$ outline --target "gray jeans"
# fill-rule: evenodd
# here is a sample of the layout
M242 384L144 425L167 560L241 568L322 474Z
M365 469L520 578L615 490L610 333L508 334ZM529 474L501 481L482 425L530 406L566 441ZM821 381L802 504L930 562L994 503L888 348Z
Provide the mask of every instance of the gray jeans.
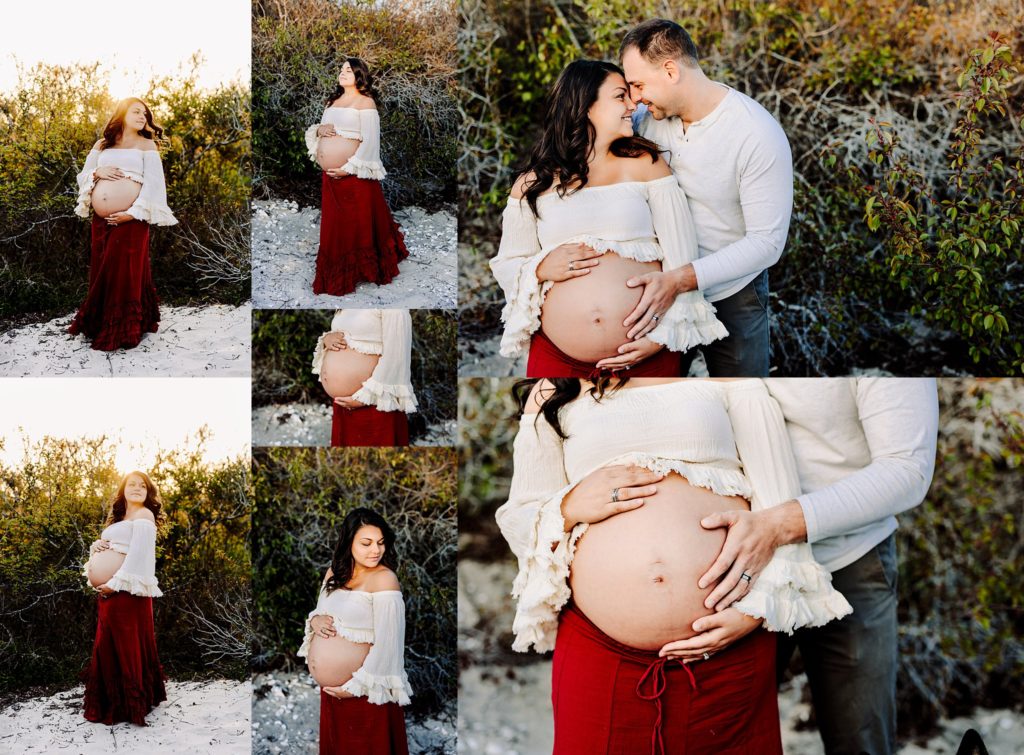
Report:
M833 573L833 586L847 598L854 610L852 614L822 627L797 630L794 637L778 634L777 667L780 682L795 647L799 647L810 685L818 725L827 755L886 755L895 751L896 719L896 684L898 657L897 634L897 557L894 533L855 562Z
M733 295L714 303L719 319L729 332L729 336L708 345L699 346L682 356L682 376L687 374L698 349L703 353L711 377L768 377L769 368L768 271L764 270L749 283Z

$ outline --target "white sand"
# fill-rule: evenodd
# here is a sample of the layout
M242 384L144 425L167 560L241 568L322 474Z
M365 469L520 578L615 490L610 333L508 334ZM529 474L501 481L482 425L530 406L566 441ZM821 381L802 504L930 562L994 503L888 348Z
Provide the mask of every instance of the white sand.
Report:
M93 350L84 336L69 336L67 329L73 313L47 322L19 327L0 334L0 375L9 377L108 376L190 377L195 376L250 376L251 306L246 304L238 307L222 305L172 307L160 306L161 318L158 332L145 335L138 347L108 352Z
M12 753L74 753L78 755L107 755L114 752L135 753L208 753L248 755L251 751L250 729L252 686L250 682L223 680L210 682L169 682L166 686L168 699L147 716L147 726L141 727L126 723L109 726L86 721L82 715L83 687L14 704L0 712L0 751Z
M290 403L256 407L252 413L252 446L329 446L331 437L332 411L330 405ZM450 446L455 445L456 421L452 420L428 426L426 434L413 440L412 446Z
M301 208L291 200L258 200L253 202L252 235L252 292L254 305L259 308L330 308L353 307L431 308L453 309L456 305L457 292L456 251L457 224L454 215L443 211L431 214L418 207L408 207L393 214L404 235L409 258L399 263L399 275L387 285L359 284L353 293L344 296L314 295L312 289L319 238L320 212L318 208Z

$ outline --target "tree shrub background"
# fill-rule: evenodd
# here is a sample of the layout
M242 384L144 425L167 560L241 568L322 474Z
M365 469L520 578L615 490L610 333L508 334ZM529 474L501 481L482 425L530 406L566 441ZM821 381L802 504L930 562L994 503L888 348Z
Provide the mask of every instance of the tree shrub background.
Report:
M771 270L772 362L780 375L846 375L856 368L882 368L901 375L1020 374L1024 365L1024 336L1008 324L1024 320L1024 167L1022 163L1024 96L1024 7L1016 0L994 0L988 3L807 0L712 2L705 0L542 0L529 6L498 0L466 0L460 6L459 54L464 118L460 162L460 325L464 347L499 334L502 295L485 264L496 252L501 216L513 168L536 138L546 93L566 63L583 56L617 61L620 38L639 21L658 16L677 19L694 37L707 75L755 98L780 120L793 148L796 196L786 253Z
M304 660L295 656L303 637L305 617L316 605L318 589L330 562L342 520L351 509L364 505L381 513L396 532L397 572L406 603L406 669L414 692L412 710L421 713L435 713L456 699L456 620L457 466L453 449L428 448L424 449L257 449L253 464L256 499L254 552L255 634L253 669L305 669Z
M333 311L321 310L255 310L253 316L252 357L253 379L252 395L254 407L290 402L330 404L330 400L311 369L312 357L318 338L330 329ZM412 439L423 434L427 425L455 419L457 386L456 313L448 310L410 310L413 323L412 382L418 403L418 411L410 417Z
M90 223L74 214L78 191L76 176L116 105L99 64L59 65L38 64L22 72L15 91L0 92L0 326L43 320L73 312L86 296L90 244ZM248 299L250 286L249 233L250 136L248 88L235 82L207 91L196 86L196 62L180 75L154 78L140 94L165 130L160 149L168 190L168 202L179 221L177 226L152 228L151 256L155 285L164 304L214 303L239 304Z
M380 99L381 157L388 174L382 186L392 209L414 204L432 211L456 201L457 132L460 115L454 82L456 18L453 1L405 0L383 3L331 2L327 0L257 0L253 5L253 59L255 196L292 199L303 206L320 206L320 168L308 158L303 135L309 125L319 122L345 57L360 57L371 67Z
M1024 709L1024 596L1020 591L1024 554L1019 529L1024 496L1020 483L1024 452L1024 380L941 379L939 383L940 416L936 471L925 503L898 517L900 665L898 683L899 726L902 738L931 731L938 717L968 715L975 707ZM512 442L518 429L518 413L511 395L511 379L464 379L460 396L460 558L489 563L514 560L494 521L494 512L507 498L512 470ZM511 613L491 626L477 626L487 637L483 652L498 663L520 664L542 656L512 653Z
M90 544L100 536L107 513L106 507L123 473L115 464L117 441L105 436L67 439L47 437L30 445L22 464L0 466L0 697L74 686L89 659L96 627L96 596L81 574ZM160 490L168 520L158 534L156 572L164 596L154 600L157 645L165 672L172 679L213 678L247 679L251 634L251 608L249 535L251 494L248 456L213 465L202 461L203 433L189 447L162 451L147 472Z

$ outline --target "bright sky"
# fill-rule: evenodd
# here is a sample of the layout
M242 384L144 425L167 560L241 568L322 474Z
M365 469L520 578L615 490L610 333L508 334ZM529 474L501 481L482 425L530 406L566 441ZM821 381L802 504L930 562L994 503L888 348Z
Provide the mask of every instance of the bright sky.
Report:
M198 50L205 60L199 70L199 86L208 88L234 80L249 81L251 53L250 5L248 0L176 0L170 3L145 2L138 4L109 5L78 0L27 0L5 3L0 31L0 90L11 90L17 81L17 62L27 68L39 61L55 64L101 61L109 74L111 93L116 100L140 92L154 75L173 74Z
M105 434L120 439L117 461L119 470L146 469L151 465L159 447L167 450L184 445L204 423L212 432L206 447L206 459L213 462L250 451L250 380L243 378L49 378L44 379L10 378L0 380L0 437L5 442L0 457L9 464L20 464L24 456L23 435L34 441L46 435L66 438L93 437Z

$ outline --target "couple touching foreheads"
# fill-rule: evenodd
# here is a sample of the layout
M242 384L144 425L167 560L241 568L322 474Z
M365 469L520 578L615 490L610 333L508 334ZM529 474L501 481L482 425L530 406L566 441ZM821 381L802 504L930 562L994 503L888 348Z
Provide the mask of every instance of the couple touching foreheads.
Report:
M620 50L622 68L597 60L578 60L565 67L549 95L541 133L514 184L503 218L502 241L491 267L506 296L501 354L515 357L528 349L528 377L587 377L609 371L628 370L632 376L671 377L687 375L697 350L702 352L711 377L766 377L769 371L768 268L780 258L785 245L793 202L792 156L781 125L754 99L708 78L700 67L697 50L687 31L672 21L657 19L642 23L624 37Z

